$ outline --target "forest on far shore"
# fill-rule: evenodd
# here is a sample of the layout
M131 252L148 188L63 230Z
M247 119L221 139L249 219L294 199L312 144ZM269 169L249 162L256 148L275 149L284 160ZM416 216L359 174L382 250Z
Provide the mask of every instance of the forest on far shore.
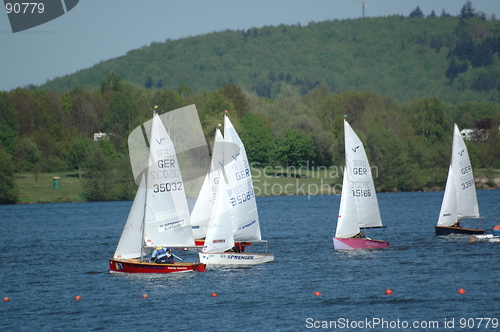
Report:
M131 131L152 117L152 110L155 104L160 114L191 104L196 105L207 143L212 142L216 128L223 119L224 111L228 110L232 121L244 142L250 161L254 166L303 167L340 167L344 164L343 123L345 116L364 143L371 165L377 168L376 187L379 191L396 190L407 191L444 186L450 158L453 123L457 123L460 129L469 128L474 130L474 138L466 142L473 167L486 169L486 186L494 186L495 170L500 168L500 104L492 101L478 102L464 102L454 105L447 104L434 97L424 97L402 104L391 98L371 92L348 91L335 94L319 85L307 94L302 94L293 86L284 86L281 93L273 100L261 97L232 83L215 90L199 94L192 91L188 85L182 84L176 90L142 88L125 81L115 74L109 74L98 89L88 90L78 87L62 93L32 89L18 89L8 92L0 92L0 167L2 175L0 201L4 203L16 203L18 193L15 183L15 173L28 171L34 174L35 182L40 173L60 171L75 171L83 177L85 200L132 200L136 190L128 155L127 138ZM93 142L94 133L106 133L108 138Z

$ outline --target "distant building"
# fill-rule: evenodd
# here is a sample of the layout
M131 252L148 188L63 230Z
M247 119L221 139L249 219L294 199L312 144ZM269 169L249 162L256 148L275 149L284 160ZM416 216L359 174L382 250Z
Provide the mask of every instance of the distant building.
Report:
M94 133L94 136L93 141L96 142L102 139L108 139L108 135L107 133L97 132L99 133Z
M475 136L474 130L472 129L462 129L460 132L464 140L473 140Z

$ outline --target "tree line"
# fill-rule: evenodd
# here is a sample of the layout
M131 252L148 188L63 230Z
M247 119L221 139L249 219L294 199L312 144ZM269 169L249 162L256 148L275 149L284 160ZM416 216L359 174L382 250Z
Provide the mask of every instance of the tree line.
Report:
M413 190L444 185L451 152L452 124L457 123L460 128L472 128L478 132L477 139L467 142L474 168L500 169L500 104L492 101L448 104L435 97L422 97L403 104L393 98L372 92L347 91L336 93L319 84L305 95L294 84L284 84L279 95L274 99L265 98L234 83L229 83L216 90L196 94L188 84L181 84L174 90L164 87L160 89L149 89L132 84L111 73L94 90L78 87L62 92L18 88L9 92L0 92L0 203L16 203L15 173L33 171L35 182L39 173L67 171L78 173L82 178L86 200L115 200L132 199L136 190L129 162L127 140L129 133L138 126L152 117L152 107L158 105L159 114L192 104L196 105L208 145L214 138L215 129L222 120L224 110L228 110L234 125L244 142L250 161L259 166L342 166L344 162L343 131L343 120L345 116L365 144L371 164L378 168L377 190ZM109 138L93 142L93 135L97 132L107 133Z

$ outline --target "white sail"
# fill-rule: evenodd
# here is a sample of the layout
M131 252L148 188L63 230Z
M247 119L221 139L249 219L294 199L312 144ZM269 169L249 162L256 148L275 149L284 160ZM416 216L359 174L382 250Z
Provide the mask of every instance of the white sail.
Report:
M228 182L227 191L229 196L233 223L234 237L235 241L261 241L261 236L259 220L252 178L248 161L244 146L229 118L225 115L224 120L224 141L229 144L224 144L224 171ZM232 149L233 144L240 148L238 152Z
M194 243L185 191L180 169L174 146L158 115L154 114L150 139L150 158L146 182L147 186L145 216L145 226L144 233L146 247L164 246L183 247L193 247Z
M336 231L335 236L337 238L348 238L352 237L360 232L358 219L354 201L353 196L351 190L349 186L349 182L347 172L344 167L344 173L342 191Z
M210 222L206 236L204 247L202 251L206 253L223 252L233 247L234 245L233 224L230 209L229 197L227 193L226 184L224 177L220 177L217 191L217 195L212 216Z
M206 175L201 189L192 212L191 213L191 222L194 239L205 238L212 213L212 212L217 191L217 185L219 181L219 171L222 167L223 163L223 138L219 129L217 127L214 143L210 168Z
M192 228L193 237L196 239L200 239L205 237L212 212L214 201L211 193L210 182L210 173L207 173L204 180L203 184L192 211L190 217Z
M457 198L455 184L455 179L452 166L450 165L443 199L437 225L447 227L451 226L457 222Z
M144 244L142 236L144 213L144 206L146 198L145 179L144 173L141 178L140 186L139 186L134 200L121 236L114 255L114 259L126 259L141 257L141 249Z
M373 179L370 166L368 160L364 147L360 139L352 129L347 121L344 120L345 145L346 161L346 168L348 180L348 190L342 190L342 196L345 193L351 195L353 200L357 216L359 227L364 228L381 227L382 223Z
M479 210L473 174L467 149L457 125L454 123L454 128L452 148L452 156L447 179L443 200L437 224L439 226L453 226L460 218L480 218Z
M457 214L458 218L476 218L480 217L477 199L474 179L467 149L459 130L455 123L454 128L452 155L452 165L455 182L457 201Z

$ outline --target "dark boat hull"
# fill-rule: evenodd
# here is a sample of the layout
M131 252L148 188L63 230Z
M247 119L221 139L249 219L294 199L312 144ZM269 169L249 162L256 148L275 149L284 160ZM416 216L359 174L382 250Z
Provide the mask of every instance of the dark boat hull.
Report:
M435 230L436 236L446 235L453 234L464 234L468 235L477 234L483 234L485 230L477 229L473 229L457 227L456 227L435 226Z

